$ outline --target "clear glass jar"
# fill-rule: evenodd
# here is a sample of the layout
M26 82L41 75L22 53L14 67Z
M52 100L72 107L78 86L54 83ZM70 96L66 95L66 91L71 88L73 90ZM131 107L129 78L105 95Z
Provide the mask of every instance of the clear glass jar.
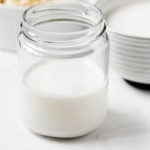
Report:
M102 122L105 116L107 109L107 94L108 72L109 44L108 37L106 31L106 27L102 12L92 5L78 1L64 1L57 0L53 1L45 2L34 6L30 8L24 13L21 28L21 32L19 36L19 48L18 52L19 68L21 79L21 112L23 120L29 129L36 133L47 136L67 138L81 136L90 132L97 128Z

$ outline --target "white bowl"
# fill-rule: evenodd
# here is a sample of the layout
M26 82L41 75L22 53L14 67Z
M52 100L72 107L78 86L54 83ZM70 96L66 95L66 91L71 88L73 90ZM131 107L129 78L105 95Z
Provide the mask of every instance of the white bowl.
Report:
M17 36L20 30L20 24L23 12L24 12L25 8L23 7L12 6L8 6L4 4L0 4L0 48L4 48L3 49L15 51L17 48L16 44L17 42Z
M7 50L16 51L17 47L17 37L20 31L20 26L22 15L26 8L26 7L13 6L9 6L5 4L0 4L0 48L3 49ZM92 4L94 4L99 0L84 0L82 1L88 2Z

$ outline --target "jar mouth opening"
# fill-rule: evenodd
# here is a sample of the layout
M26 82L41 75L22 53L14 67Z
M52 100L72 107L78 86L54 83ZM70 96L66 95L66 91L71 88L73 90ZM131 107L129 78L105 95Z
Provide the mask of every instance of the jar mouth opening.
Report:
M96 7L84 2L77 0L76 1L72 0L73 1L67 0L52 0L50 1L44 2L33 6L29 8L25 11L23 15L22 26L22 31L26 36L28 38L35 42L56 43L73 43L85 41L85 40L92 41L100 35L105 31L105 24L104 17L102 11L97 8Z

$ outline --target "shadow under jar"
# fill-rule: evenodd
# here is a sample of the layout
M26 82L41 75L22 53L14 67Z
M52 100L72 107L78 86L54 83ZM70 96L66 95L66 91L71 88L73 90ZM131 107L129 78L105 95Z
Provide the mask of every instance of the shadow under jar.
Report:
M104 119L107 109L108 60L109 54L109 43L106 31L106 27L102 12L93 6L79 1L62 1L54 0L56 1L45 2L34 6L30 8L24 13L21 28L22 30L19 36L19 47L18 51L19 69L21 80L20 96L21 106L21 112L23 120L27 127L34 132L43 135L55 137L68 138L81 136L87 134L97 128L101 124Z

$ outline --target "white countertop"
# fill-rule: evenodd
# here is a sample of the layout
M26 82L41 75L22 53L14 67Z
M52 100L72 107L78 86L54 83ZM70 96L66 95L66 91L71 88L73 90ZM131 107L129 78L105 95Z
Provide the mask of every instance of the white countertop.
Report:
M101 128L98 129L94 132L86 136L79 138L67 140L57 139L45 137L38 136L28 131L19 119L18 104L19 99L18 96L19 85L17 67L17 58L16 54L0 51L0 150L150 150L150 91L143 91L135 88L129 85L120 78L115 74L111 72L110 78L109 93L109 110L106 119Z

